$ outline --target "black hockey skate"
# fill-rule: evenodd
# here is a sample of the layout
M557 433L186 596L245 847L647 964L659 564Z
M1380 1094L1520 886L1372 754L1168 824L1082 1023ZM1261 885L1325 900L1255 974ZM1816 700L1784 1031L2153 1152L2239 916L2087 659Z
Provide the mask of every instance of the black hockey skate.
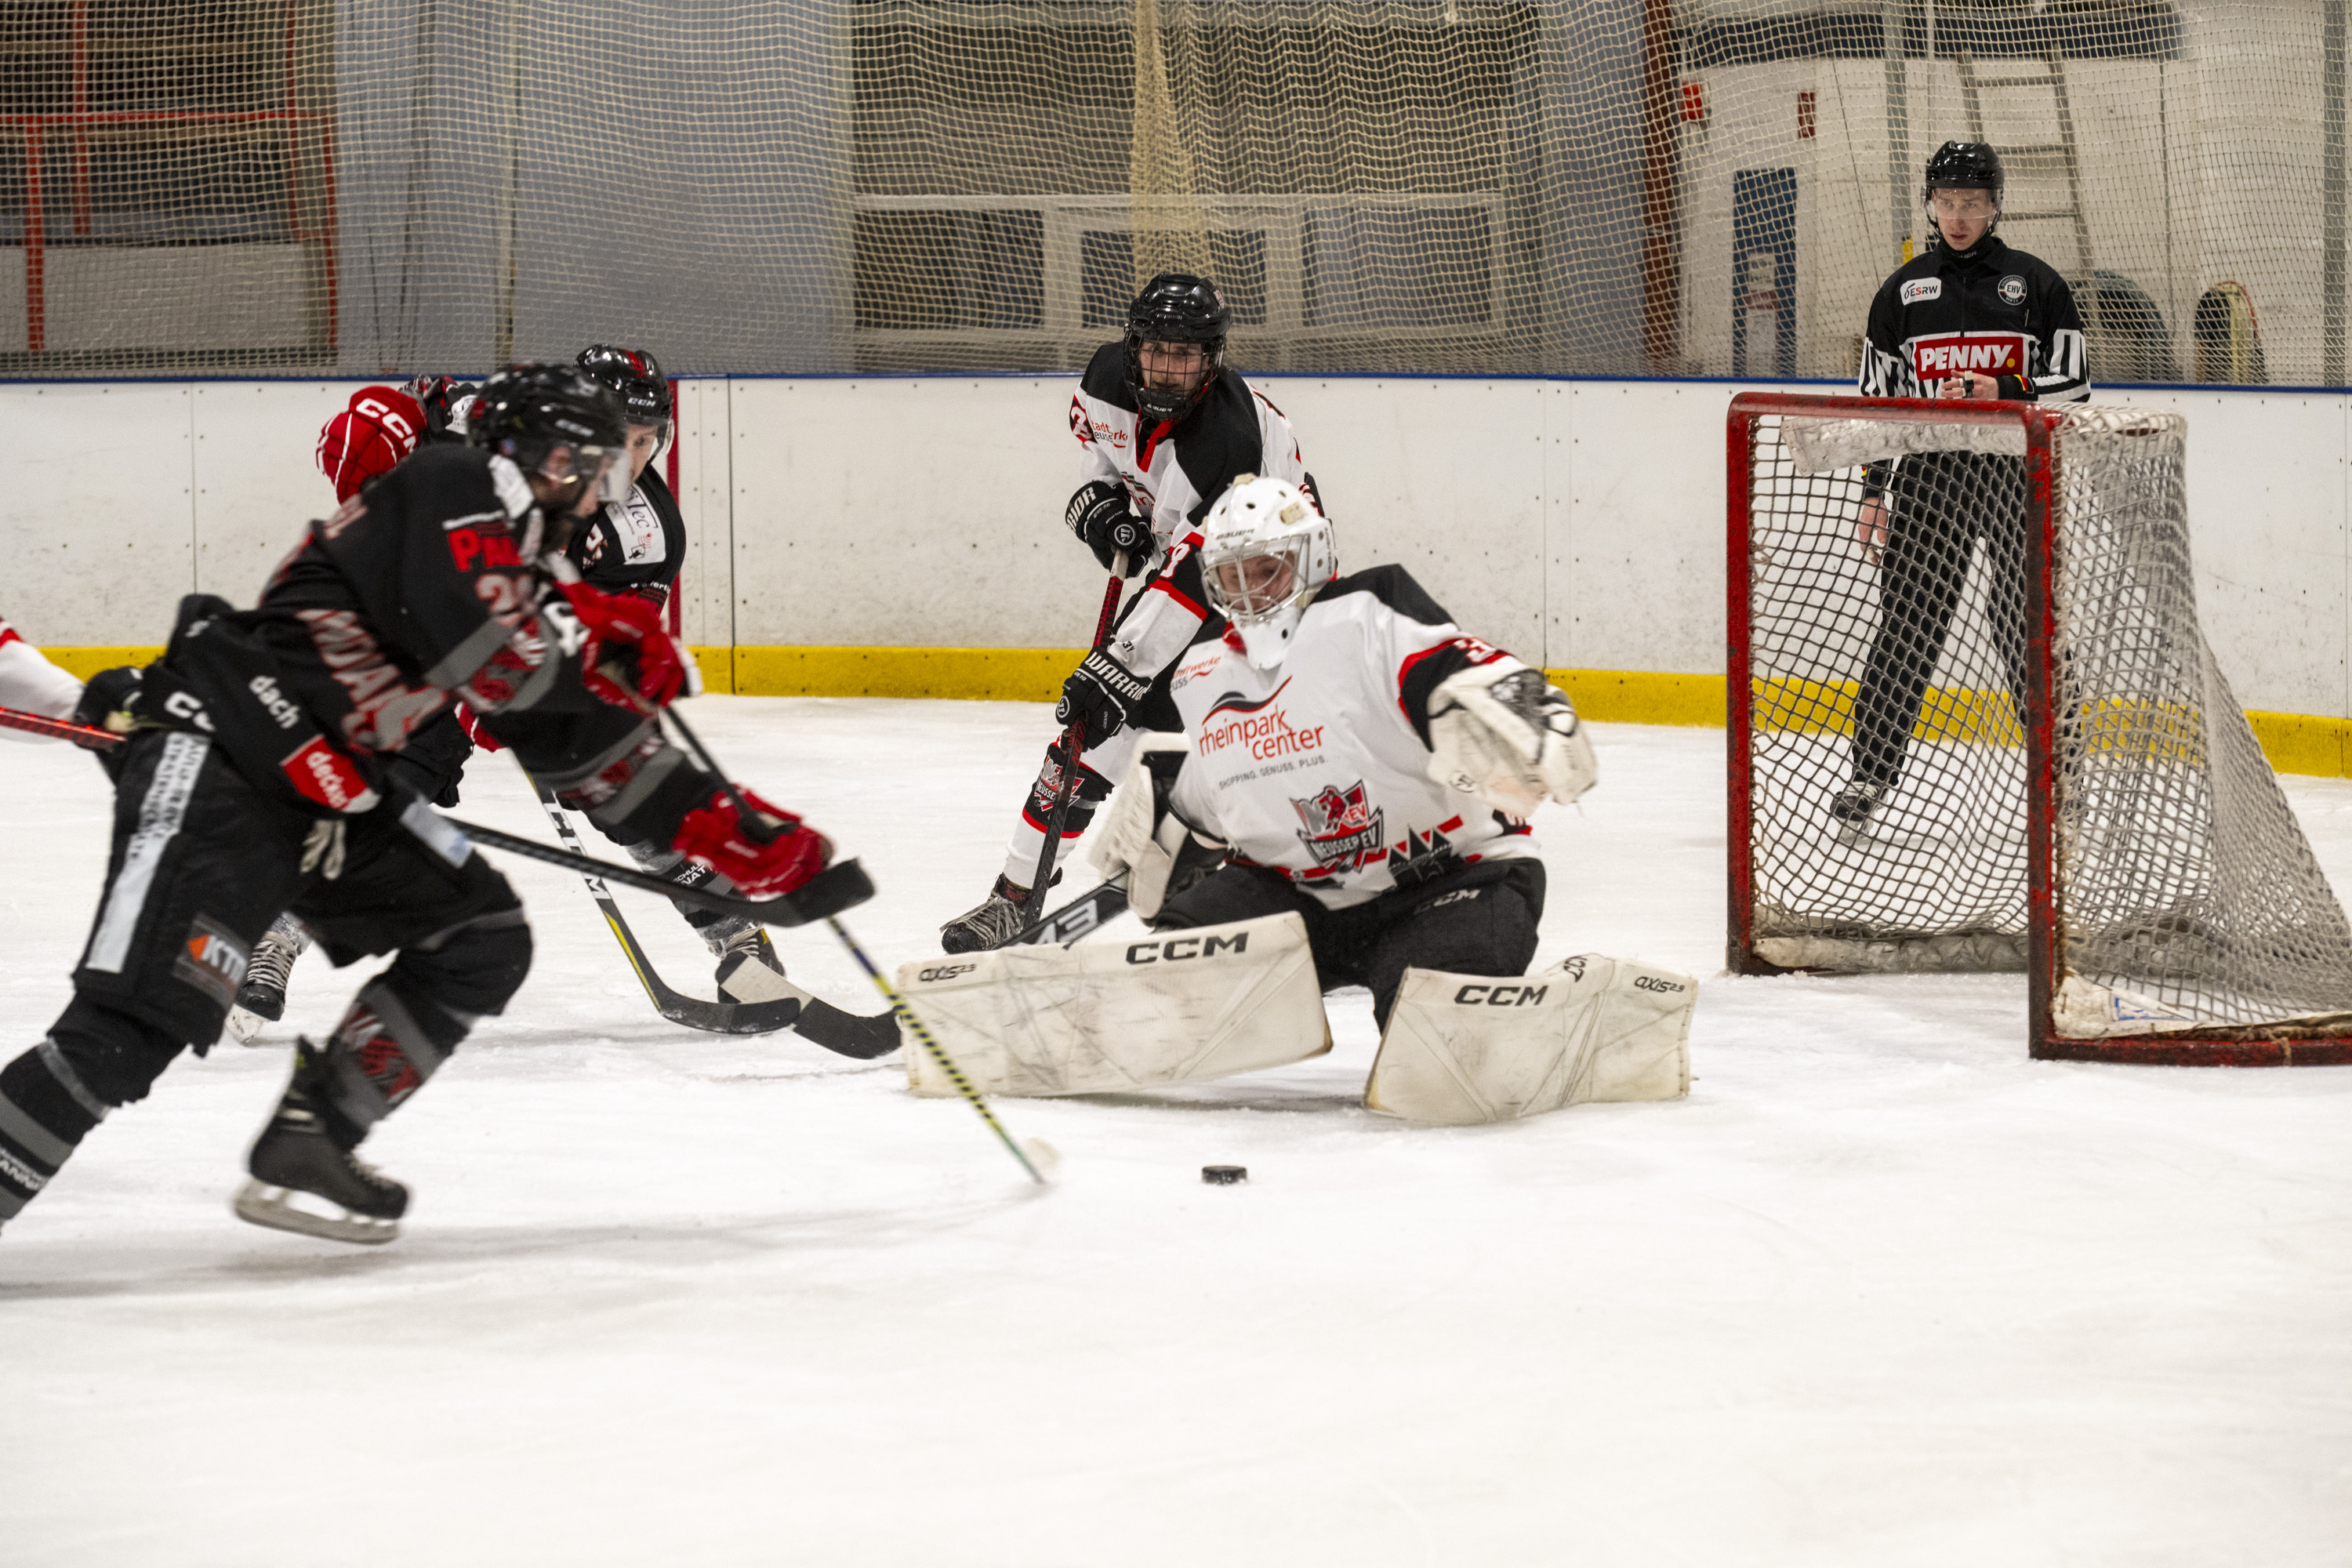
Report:
M1016 886L1001 874L983 902L941 926L941 947L947 953L963 953L989 950L1001 946L1024 929L1033 918L1029 906L1032 890Z
M250 1041L265 1022L277 1022L283 1017L291 967L311 940L306 928L291 915L281 915L255 946L228 1020L229 1032L241 1042Z
M1889 792L1889 786L1884 784L1867 781L1854 781L1834 796L1829 807L1830 816L1843 826L1857 829L1864 827L1875 814Z
M237 1217L258 1226L358 1245L380 1245L396 1238L409 1196L406 1186L376 1172L339 1141L317 1106L323 1078L316 1047L306 1038L298 1043L294 1079L247 1156L250 1175L231 1205Z

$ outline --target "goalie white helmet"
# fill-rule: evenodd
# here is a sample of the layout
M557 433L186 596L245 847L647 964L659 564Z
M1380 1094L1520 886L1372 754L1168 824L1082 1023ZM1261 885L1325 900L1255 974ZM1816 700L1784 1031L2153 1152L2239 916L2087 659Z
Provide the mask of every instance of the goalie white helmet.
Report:
M1285 480L1241 473L1214 505L1203 524L1201 559L1204 588L1213 608L1224 616L1239 634L1251 667L1271 670L1281 664L1305 606L1339 574L1333 527L1299 488Z

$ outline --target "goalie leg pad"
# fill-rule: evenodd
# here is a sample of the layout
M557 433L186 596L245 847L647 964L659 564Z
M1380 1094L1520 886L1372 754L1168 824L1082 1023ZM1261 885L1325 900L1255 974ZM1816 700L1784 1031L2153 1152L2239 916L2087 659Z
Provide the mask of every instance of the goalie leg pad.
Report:
M1580 954L1538 974L1505 980L1419 969L1407 970L1365 1090L1367 1108L1420 1123L1469 1125L1516 1120L1581 1103L1680 1099L1688 1092L1687 1041L1697 984L1691 977L1626 961Z
M908 964L898 974L902 994L978 1090L1025 1097L1112 1092L1202 1080L1298 1061L1328 1051L1330 1040L1304 921L1294 912L1233 923L1198 927L1125 942L1016 946ZM955 1088L908 1030L908 1088L919 1095L952 1095Z

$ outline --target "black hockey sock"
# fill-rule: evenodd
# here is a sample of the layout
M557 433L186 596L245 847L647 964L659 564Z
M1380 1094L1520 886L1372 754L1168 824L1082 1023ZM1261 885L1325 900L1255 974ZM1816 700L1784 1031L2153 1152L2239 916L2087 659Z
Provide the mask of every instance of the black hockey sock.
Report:
M48 1184L79 1142L105 1114L108 1108L83 1085L53 1041L46 1039L0 1069L0 1223L13 1217Z
M438 1007L388 982L389 971L363 986L331 1038L299 1062L290 1093L302 1093L320 1115L334 1142L346 1149L354 1148L378 1122L424 1085L467 1030Z

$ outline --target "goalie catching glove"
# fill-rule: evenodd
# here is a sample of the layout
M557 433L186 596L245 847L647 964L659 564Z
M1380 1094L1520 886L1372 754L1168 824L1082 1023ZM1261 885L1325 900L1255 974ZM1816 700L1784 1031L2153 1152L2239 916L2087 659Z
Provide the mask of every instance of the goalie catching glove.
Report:
M808 881L831 862L833 847L825 837L805 826L801 818L738 786L735 792L753 811L757 820L748 825L742 821L734 799L725 788L716 788L707 803L686 815L672 843L673 849L725 878L749 898L768 898L789 893Z
M699 695L698 669L681 646L662 627L663 607L633 593L609 594L582 581L564 581L561 588L587 637L580 653L583 683L593 695L612 705L650 713L680 695ZM626 649L634 651L634 673L617 658Z
M1116 570L1121 577L1132 577L1142 566L1148 555L1152 534L1148 524L1134 513L1124 486L1098 479L1081 487L1071 498L1064 520L1076 536L1087 545L1106 570Z
M1429 702L1432 754L1425 770L1435 783L1475 798L1507 816L1526 819L1546 799L1571 805L1597 781L1597 766L1591 745L1567 697L1546 682L1542 673L1507 655L1464 669L1439 684Z
M1129 907L1147 922L1155 918L1167 899L1181 893L1223 865L1229 847L1190 829L1169 807L1176 778L1192 748L1183 735L1152 732L1139 736L1135 754L1089 856L1107 881L1126 875Z

